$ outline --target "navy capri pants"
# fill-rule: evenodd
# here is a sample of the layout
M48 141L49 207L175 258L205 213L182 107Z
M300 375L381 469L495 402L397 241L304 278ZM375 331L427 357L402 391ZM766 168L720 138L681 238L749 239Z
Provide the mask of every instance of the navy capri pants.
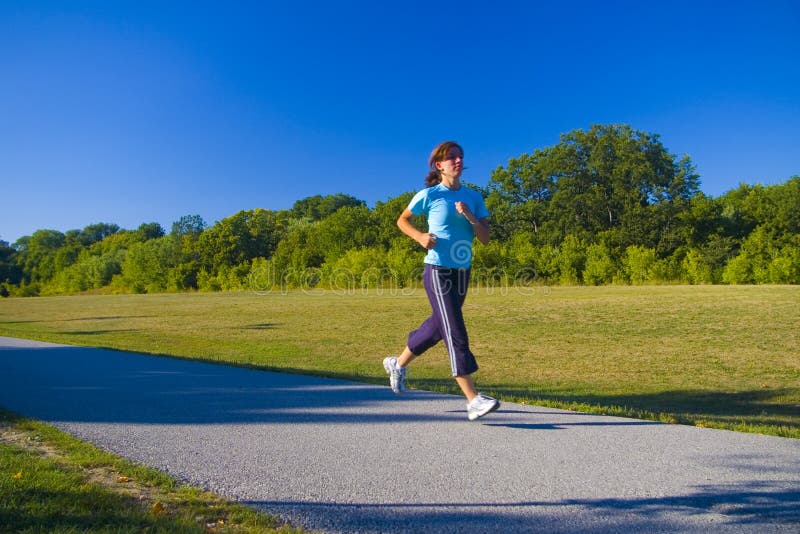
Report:
M408 337L408 346L413 354L420 355L440 341L444 341L448 352L453 376L462 376L471 374L478 370L476 359L470 350L468 336L462 312L462 307L466 297L469 282L470 270L449 268L426 264L423 277L424 286L432 308L432 315L421 324L419 328L411 332Z

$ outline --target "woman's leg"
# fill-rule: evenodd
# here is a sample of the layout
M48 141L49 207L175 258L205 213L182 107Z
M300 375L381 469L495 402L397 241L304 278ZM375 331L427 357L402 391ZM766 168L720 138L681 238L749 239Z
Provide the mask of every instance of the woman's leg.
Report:
M477 362L469 347L469 339L462 311L462 307L466 296L469 279L469 270L439 269L434 271L431 281L431 290L429 296L434 313L439 321L442 337L445 343L450 359L452 373L453 377L462 377L470 375L478 370Z
M397 364L402 367L405 367L419 355L414 354L408 346L406 346L403 351L397 359Z
M398 358L398 364L404 367L406 365L442 340L441 325L441 319L436 310L432 293L434 286L432 281L432 277L436 276L436 270L430 265L426 265L423 276L423 284L432 307L432 314L415 330L409 333L406 347Z
M464 375L462 376L456 376L454 377L457 383L461 389L466 398L468 403L472 401L478 394L476 389L471 375Z
M453 375L468 401L472 400L477 394L471 374L477 369L477 364L469 348L469 341L461 309L465 301L469 280L469 271L452 269L436 269L426 264L424 276L424 284L432 309L432 315L422 323L418 329L410 333L408 343L397 359L397 365L404 368L425 351L443 339L450 357Z

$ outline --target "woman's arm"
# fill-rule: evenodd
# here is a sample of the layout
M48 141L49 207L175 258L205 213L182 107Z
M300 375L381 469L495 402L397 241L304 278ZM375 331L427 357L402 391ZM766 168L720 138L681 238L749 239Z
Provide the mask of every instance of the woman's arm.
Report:
M477 219L466 204L463 202L456 202L456 210L465 217L472 225L476 235L481 243L485 245L489 243L490 237L488 218Z
M482 218L473 223L473 227L477 236L481 243L485 245L489 243L490 239L490 234L488 218Z
M436 242L436 237L434 234L421 232L414 227L411 222L413 215L407 207L399 217L397 221L397 225L402 232L420 244L424 249L430 249L434 247Z

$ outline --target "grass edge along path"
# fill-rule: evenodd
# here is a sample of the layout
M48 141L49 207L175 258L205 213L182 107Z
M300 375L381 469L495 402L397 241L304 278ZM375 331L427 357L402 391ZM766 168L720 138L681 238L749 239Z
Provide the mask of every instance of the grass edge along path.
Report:
M473 290L465 306L471 341L482 367L477 378L480 390L503 400L601 414L795 438L800 438L800 305L800 286L628 286L624 287L558 287L546 292L534 287L523 293L513 289ZM206 293L56 297L0 300L0 335L291 373L308 374L383 385L387 381L380 362L430 310L422 290L400 294L355 291L346 293L325 291L276 293L265 295L249 293ZM417 389L457 394L442 346L437 346L415 363L408 384Z
M160 532L202 533L215 532L246 533L301 534L304 530L283 524L275 517L224 499L209 492L180 483L167 474L113 455L44 423L18 416L0 408L0 532L115 532L119 533Z
M577 400L555 400L531 395L521 396L505 392L501 389L483 388L483 392L502 401L525 405L539 406L588 414L636 419L659 422L669 424L676 424L721 430L768 435L772 436L789 438L800 439L800 429L779 425L766 425L749 423L744 420L737 422L722 422L709 420L701 416L663 411L656 412L627 406L610 404L594 404ZM408 389L420 389L456 395L462 394L455 386L433 384L425 387L424 381L418 381L416 386L407 384Z
M535 394L520 395L511 392L489 387L482 388L483 392L504 402L553 408L589 414L654 421L669 424L678 424L697 427L767 435L787 438L800 439L800 429L788 426L750 423L743 419L738 422L722 422L707 419L700 415L696 415L666 411L652 411L623 405L609 404L595 404L578 400L561 400L536 396ZM307 369L290 369L265 365L222 360L211 360L200 357L190 357L176 354L144 352L110 346L96 345L92 348L115 350L148 356L172 358L204 363L210 363L259 371L296 374L329 378L379 385L386 385L388 379L371 377L356 373L326 372ZM458 396L463 395L457 385L448 380L426 379L422 378L406 383L407 389L427 391ZM25 337L25 339L48 342L64 343L48 336ZM3 411L0 407L0 418Z

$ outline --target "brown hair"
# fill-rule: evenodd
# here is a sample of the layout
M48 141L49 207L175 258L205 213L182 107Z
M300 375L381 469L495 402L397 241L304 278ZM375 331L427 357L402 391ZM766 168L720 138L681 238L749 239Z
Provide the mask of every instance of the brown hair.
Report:
M446 141L437 145L430 154L429 161L430 170L425 179L426 187L431 187L437 185L441 182L441 172L436 168L435 164L446 159L451 148L456 147L460 150L463 158L464 151L462 147L457 143L453 141Z

